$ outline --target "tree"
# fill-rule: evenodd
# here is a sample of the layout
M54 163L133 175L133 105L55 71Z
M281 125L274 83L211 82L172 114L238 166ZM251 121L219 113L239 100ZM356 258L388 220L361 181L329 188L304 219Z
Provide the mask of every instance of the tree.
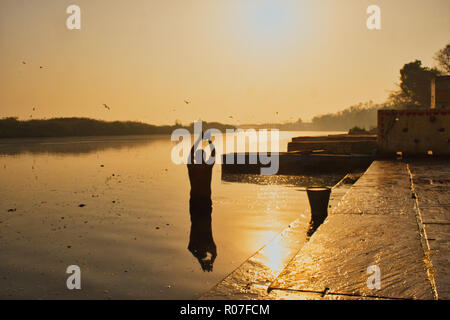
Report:
M437 63L438 63L438 67L445 73L450 73L450 43L449 43L442 49L436 53L434 58Z
M415 60L415 61L405 64L400 71L400 88L403 94L413 102L416 106L423 107L428 107L430 104L431 95L430 84L433 77L441 73L436 69L432 69L422 66L422 62L419 60Z
M377 125L377 110L384 107L384 105L376 104L372 101L368 101L368 102L356 104L334 114L326 114L317 116L312 119L312 124L314 129L327 130L339 130L346 131L355 126L367 128L369 129Z
M384 107L388 109L404 109L413 108L417 107L414 101L400 89L399 90L391 91L389 95L384 104Z

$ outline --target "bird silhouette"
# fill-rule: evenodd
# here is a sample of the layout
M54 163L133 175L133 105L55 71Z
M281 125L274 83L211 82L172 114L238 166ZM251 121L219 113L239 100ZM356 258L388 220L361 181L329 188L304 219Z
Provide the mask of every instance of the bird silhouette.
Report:
M106 109L110 110L110 108L107 104L103 104L103 105Z
M190 101L188 100L184 100L184 101L186 104L190 104Z
M24 61L22 61L22 64L26 64L26 62Z

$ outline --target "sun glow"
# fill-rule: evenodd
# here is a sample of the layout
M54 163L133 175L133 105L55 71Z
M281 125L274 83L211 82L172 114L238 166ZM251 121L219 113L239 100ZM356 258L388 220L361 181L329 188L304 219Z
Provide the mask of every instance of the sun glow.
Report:
M260 0L258 1L248 1L242 11L242 19L245 19L241 24L243 34L248 40L259 41L264 40L265 43L271 43L283 40L288 40L298 36L298 34L304 31L305 12L300 9L299 1L281 0Z

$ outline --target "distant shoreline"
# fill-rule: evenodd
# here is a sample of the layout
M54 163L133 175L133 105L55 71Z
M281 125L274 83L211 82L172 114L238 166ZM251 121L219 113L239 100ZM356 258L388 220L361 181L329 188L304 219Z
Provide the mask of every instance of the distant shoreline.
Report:
M134 136L157 135L170 135L174 130L182 128L193 132L193 124L185 125L180 124L159 126L135 121L106 121L87 118L79 118L75 117L69 118L36 119L30 120L19 120L13 117L0 119L0 139L39 138L58 138L81 137L95 137ZM324 128L315 128L311 123L304 123L297 125L293 123L283 124L278 124L274 123L270 124L244 125L236 126L224 124L217 122L205 122L203 124L203 129L215 128L225 132L226 129L235 129L239 128L246 129L278 129L281 131L324 131ZM331 128L325 131L342 131L342 130Z
M182 128L193 132L193 124L186 126L180 124L159 126L135 121L106 121L87 118L55 118L49 119L19 120L12 117L0 119L0 139L33 138L81 137L120 136L169 135L175 130ZM204 130L214 128L225 131L227 129L234 129L236 127L215 122L203 122L203 126Z

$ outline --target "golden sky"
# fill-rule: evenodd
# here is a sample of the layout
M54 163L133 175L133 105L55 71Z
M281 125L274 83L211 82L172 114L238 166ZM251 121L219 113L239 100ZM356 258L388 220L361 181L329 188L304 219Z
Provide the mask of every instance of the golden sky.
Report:
M307 120L318 114L337 111L355 103L371 100L382 102L398 80L398 73L403 64L419 58L427 65L434 66L433 55L450 41L450 0L444 0L211 0L0 0L0 117L17 116L22 119L62 116L84 116L108 120L136 120L158 124L172 124L177 119L185 123L198 119L238 124L259 122L284 121L300 118ZM66 7L76 3L81 9L81 30L68 30L66 26ZM381 30L368 30L366 8L373 4L381 6ZM103 107L104 102L111 110Z

